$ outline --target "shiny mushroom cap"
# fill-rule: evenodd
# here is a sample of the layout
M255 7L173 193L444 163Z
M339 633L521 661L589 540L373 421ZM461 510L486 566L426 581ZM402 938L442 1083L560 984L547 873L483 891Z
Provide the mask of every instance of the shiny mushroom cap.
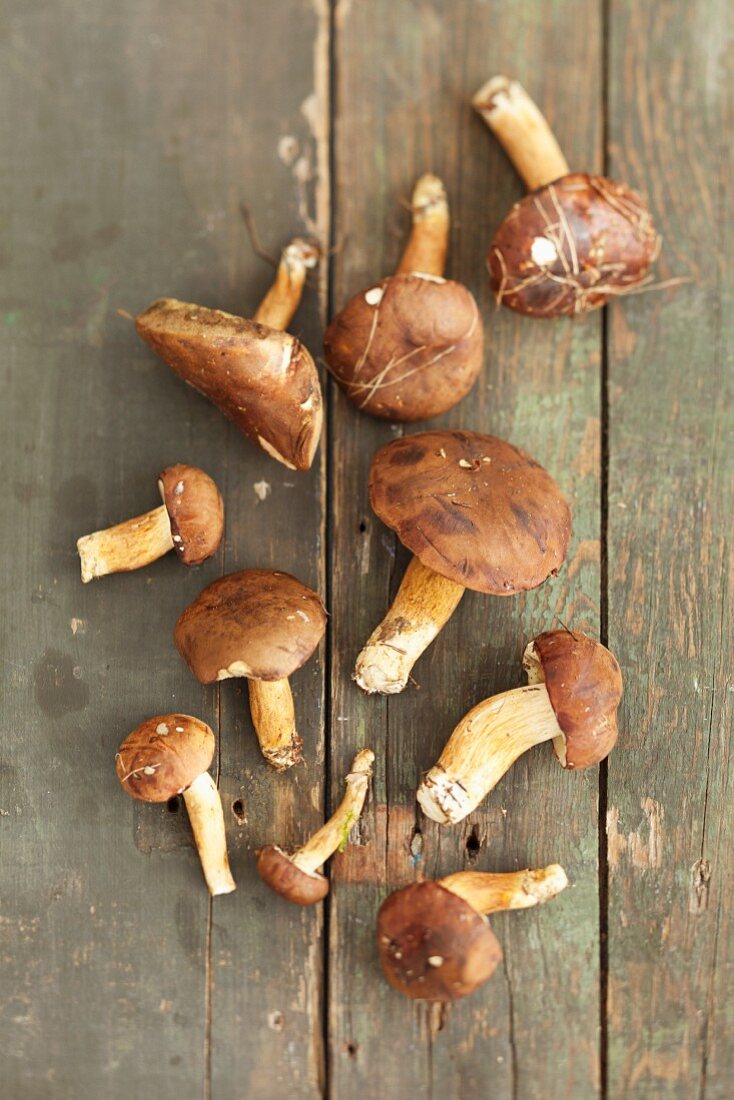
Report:
M659 251L659 239L650 213L640 196L629 187L608 178L580 173L570 174L531 193L515 204L496 233L487 256L493 290L501 303L518 312L540 318L579 314L604 305L611 297L635 291L646 280Z
M116 757L117 774L124 789L134 799L149 802L162 802L184 791L209 768L215 752L215 737L209 726L195 717L174 713L155 716L142 723L123 742Z
M371 465L370 498L373 510L383 522L396 531L403 544L430 569L466 587L494 595L509 595L536 587L558 571L565 558L571 533L570 510L559 488L542 466L514 445L492 436L460 431L433 431L393 440L376 452Z
M473 296L462 284L433 275L413 273L389 276L353 297L333 320L324 335L327 365L350 400L360 409L376 417L399 421L414 421L433 417L456 405L471 389L482 366L484 335L480 314Z
M323 899L329 891L329 880L319 872L310 874L298 868L280 847L269 844L257 853L257 869L260 876L268 886L289 902L304 906L313 904Z
M179 617L174 630L175 645L195 676L204 684L236 676L267 681L284 680L306 662L320 641L326 627L326 612L318 595L289 574L265 569L249 569L226 575L207 586Z
M622 677L618 662L606 647L582 633L565 630L543 632L527 647L523 659L529 682L544 682L556 719L565 737L554 738L554 748L561 764L567 768L582 769L598 763L609 754L618 737L617 710L622 694Z
M203 471L196 467L183 464L177 464L163 470L159 477L159 489L169 517L174 548L186 566L198 565L213 555L218 549L223 533L224 522L222 498L214 481Z
M378 913L377 928L378 952L385 975L393 987L410 998L449 1002L469 995L492 975L502 956L500 944L485 918L462 899L436 882L425 881L394 892L383 903Z

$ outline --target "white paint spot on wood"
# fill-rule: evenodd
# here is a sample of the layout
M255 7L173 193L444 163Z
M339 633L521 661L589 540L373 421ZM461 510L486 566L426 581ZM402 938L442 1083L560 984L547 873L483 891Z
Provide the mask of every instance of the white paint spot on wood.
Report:
M282 135L278 142L277 149L279 158L283 164L290 167L298 156L300 149L298 141L293 135Z
M271 492L271 486L266 480L262 480L253 484L253 489L259 501L261 502L265 501Z

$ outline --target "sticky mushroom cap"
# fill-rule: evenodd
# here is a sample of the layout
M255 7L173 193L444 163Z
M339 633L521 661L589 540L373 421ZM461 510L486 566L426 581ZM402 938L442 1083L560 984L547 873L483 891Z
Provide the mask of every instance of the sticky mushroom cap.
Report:
M428 568L466 587L494 595L509 595L536 587L558 571L566 556L571 530L570 510L558 486L541 465L514 445L495 437L464 431L433 431L392 440L373 456L370 477L370 502L375 513Z
M224 522L222 497L214 481L202 469L184 464L176 464L165 469L159 476L159 489L170 520L174 548L186 566L198 565L213 555L217 550L222 538Z
M207 586L179 617L174 630L175 645L195 676L204 684L234 676L270 681L286 679L309 659L324 633L326 622L326 612L318 595L290 574L264 569L249 569L226 575Z
M424 881L394 892L383 903L378 913L377 926L378 953L385 974L392 987L410 998L449 1002L469 995L492 975L502 956L500 944L485 918L460 897L433 881Z
M116 757L117 774L124 789L133 798L148 802L163 802L187 789L211 765L215 748L215 737L209 726L195 717L183 714L173 713L155 716L147 720L130 733L122 744Z
M285 852L279 846L269 845L260 850L257 855L257 869L260 876L274 891L291 903L306 906L313 904L323 899L329 891L329 880L319 872L309 874L297 867Z

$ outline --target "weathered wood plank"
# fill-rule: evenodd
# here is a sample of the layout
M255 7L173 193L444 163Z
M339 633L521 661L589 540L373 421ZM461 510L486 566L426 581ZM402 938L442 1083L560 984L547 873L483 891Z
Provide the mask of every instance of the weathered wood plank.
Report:
M615 0L611 5L610 104L610 170L648 192L664 239L661 276L691 274L693 285L632 300L612 310L609 346L609 638L626 674L621 745L609 760L607 833L609 866L609 1096L725 1098L731 1094L731 1073L734 1066L732 860L731 518L734 512L731 230L731 55L725 54L732 30L730 4L676 3L648 6Z

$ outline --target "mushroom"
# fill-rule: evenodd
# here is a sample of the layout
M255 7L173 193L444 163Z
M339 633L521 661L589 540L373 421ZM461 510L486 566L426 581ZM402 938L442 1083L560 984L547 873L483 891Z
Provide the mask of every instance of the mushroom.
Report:
M414 664L450 618L466 588L506 597L538 586L558 571L566 556L571 530L570 510L557 485L543 467L516 446L492 436L462 431L433 431L394 440L377 451L372 461L369 486L372 509L414 555L387 616L372 634L357 660L353 678L366 693L392 694L404 690Z
M237 888L229 868L223 813L219 793L215 783L208 771L215 752L215 737L209 726L195 717L176 713L155 716L142 723L123 742L116 756L117 775L125 791L134 799L156 803L165 802L179 794L183 795L205 878L211 895L230 893Z
M284 899L297 905L306 906L322 900L329 891L329 881L319 870L331 855L344 849L351 829L360 817L367 794L375 753L369 749L361 749L354 758L351 771L346 778L346 790L340 805L329 820L300 848L289 854L280 846L268 845L257 853L257 870L263 880Z
M508 873L458 872L437 881L426 880L395 891L381 904L377 920L377 936L379 956L387 981L408 998L444 1002L456 1001L470 994L491 977L502 957L502 948L484 915L497 911L528 908L552 899L569 885L565 872L560 865L550 865L545 868Z
M529 685L501 693L478 704L457 725L435 766L425 775L416 796L425 814L441 824L456 823L466 817L496 785L518 758L535 745L551 740L559 762L567 769L583 769L602 761L614 747L618 734L616 711L622 695L622 677L616 658L600 643L581 633L559 630L542 633L528 645L522 658Z
M313 244L297 237L284 249L274 284L251 320L212 309L167 298L157 300L135 319L138 333L174 372L215 404L249 438L290 469L307 470L313 461L322 427L322 398L317 371L310 354L297 338L283 331L290 321L300 301L307 270L315 266L319 253Z
M301 760L302 741L296 729L293 701L288 677L309 659L323 635L326 623L326 612L318 595L288 573L264 569L249 569L227 575L208 585L180 616L174 630L175 644L194 675L204 684L235 677L247 677L252 720L262 752L268 762L279 771L288 768Z
M479 373L483 357L483 328L477 304L466 286L443 277L449 236L449 208L443 183L432 174L419 178L412 196L413 223L411 236L395 275L384 278L352 298L330 324L324 337L327 365L350 400L360 409L374 416L397 421L413 421L433 417L453 407L469 392Z
M84 583L108 574L131 571L144 567L174 549L187 566L198 565L213 555L219 547L223 532L223 502L216 484L203 470L193 466L178 464L167 468L159 475L158 486L164 503L156 509L104 530L97 531L77 540L77 548L81 561L81 576Z
M650 212L639 194L626 185L602 176L572 172L543 114L518 82L496 75L474 96L473 105L503 146L530 193L514 205L497 232L489 249L488 266L497 302L521 313L541 318L581 314L604 305L612 297L638 292L653 278L649 271L659 252L660 241Z

